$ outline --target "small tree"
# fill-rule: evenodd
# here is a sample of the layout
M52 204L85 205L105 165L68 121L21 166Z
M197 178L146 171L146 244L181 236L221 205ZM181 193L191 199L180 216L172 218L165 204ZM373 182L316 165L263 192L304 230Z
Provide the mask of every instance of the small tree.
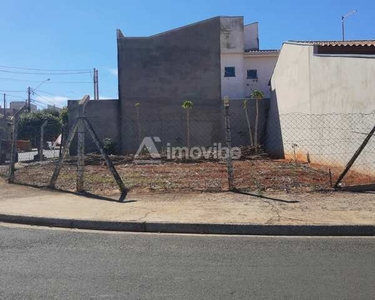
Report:
M261 91L257 90L253 90L250 96L251 99L255 99L256 101L256 111L255 130L254 134L255 146L255 150L256 154L258 150L258 141L259 143L258 136L259 118L259 100L265 99L264 98L264 93Z
M187 146L189 150L190 148L190 111L193 107L193 102L188 100L183 102L182 107L186 112L187 136Z
M248 113L247 105L249 100L245 99L243 101L243 108L245 113L248 129L249 136L250 142L250 146L252 147L254 145L252 131L251 125Z
M103 148L109 156L116 153L116 142L112 139L113 138L107 137L102 140Z
M59 135L61 131L61 121L59 117L53 115L47 111L35 111L30 113L25 113L20 116L18 132L18 138L31 141L33 147L39 148L40 144L40 135L41 125L46 121L48 121L47 126L44 131L44 141L52 141L56 140Z

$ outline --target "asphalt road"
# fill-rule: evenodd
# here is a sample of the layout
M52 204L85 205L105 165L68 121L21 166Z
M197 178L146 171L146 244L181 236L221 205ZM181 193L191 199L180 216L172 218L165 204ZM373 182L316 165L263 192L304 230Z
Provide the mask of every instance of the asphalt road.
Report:
M374 299L375 291L375 238L295 238L273 237L207 236L89 232L63 230L23 228L11 227L0 225L0 299Z

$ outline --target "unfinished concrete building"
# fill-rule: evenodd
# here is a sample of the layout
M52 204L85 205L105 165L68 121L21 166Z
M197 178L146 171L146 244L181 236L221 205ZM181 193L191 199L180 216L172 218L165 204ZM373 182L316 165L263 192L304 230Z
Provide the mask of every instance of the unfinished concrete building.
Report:
M195 104L190 114L191 120L191 146L209 146L215 143L224 142L224 126L222 106L222 100L224 96L239 100L249 96L252 89L260 89L269 97L269 81L279 53L275 50L259 50L258 23L254 23L244 26L243 17L215 17L210 19L147 37L128 37L117 29L119 102L112 100L103 105L101 112L101 120L97 120L98 114L93 112L97 119L91 123L101 123L98 129L103 137L107 136L115 138L122 153L133 152L137 150L143 137L148 136L156 136L160 138L162 147L169 143L175 146L186 146L186 123L185 112L181 106L184 101L191 101ZM248 144L248 134L244 134L247 127L241 101L233 101L231 105L233 134L233 145ZM119 122L116 130L106 133L106 125L113 128L108 122ZM262 102L261 113L263 118L269 102L266 100ZM254 104L249 102L249 114L254 117ZM87 114L90 119L90 110L99 105L89 104ZM71 111L76 111L76 104L71 103ZM264 132L262 125L260 132Z

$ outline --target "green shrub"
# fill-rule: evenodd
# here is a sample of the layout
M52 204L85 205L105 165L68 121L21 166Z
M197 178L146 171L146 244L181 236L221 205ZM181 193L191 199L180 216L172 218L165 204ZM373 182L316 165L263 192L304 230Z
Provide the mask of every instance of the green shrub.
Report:
M112 138L108 137L107 137L102 140L103 147L106 152L108 155L115 154L116 152L116 143Z

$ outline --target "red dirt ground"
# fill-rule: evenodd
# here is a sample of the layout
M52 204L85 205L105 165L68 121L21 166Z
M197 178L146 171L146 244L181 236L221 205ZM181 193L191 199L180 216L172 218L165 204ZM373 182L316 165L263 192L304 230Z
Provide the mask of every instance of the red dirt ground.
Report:
M160 192L176 192L209 191L216 192L228 190L227 168L225 162L213 162L209 161L184 163L180 162L164 162L160 164L154 164L138 165L128 161L122 157L112 157L115 165L127 188L135 192L143 193ZM234 161L234 186L240 190L261 192L266 191L281 191L301 193L305 192L331 189L328 166L302 164L286 160L274 160L263 158L262 159ZM91 155L86 159L85 176L85 189L89 192L101 195L119 194L116 184L100 156ZM38 186L47 186L57 162L17 164L16 181L23 184ZM67 161L60 174L56 187L63 190L74 191L76 178L76 163L73 159ZM344 184L366 184L375 183L375 178L352 172L345 177ZM331 168L333 184L343 170L336 168ZM0 174L4 174L6 166L1 166Z

